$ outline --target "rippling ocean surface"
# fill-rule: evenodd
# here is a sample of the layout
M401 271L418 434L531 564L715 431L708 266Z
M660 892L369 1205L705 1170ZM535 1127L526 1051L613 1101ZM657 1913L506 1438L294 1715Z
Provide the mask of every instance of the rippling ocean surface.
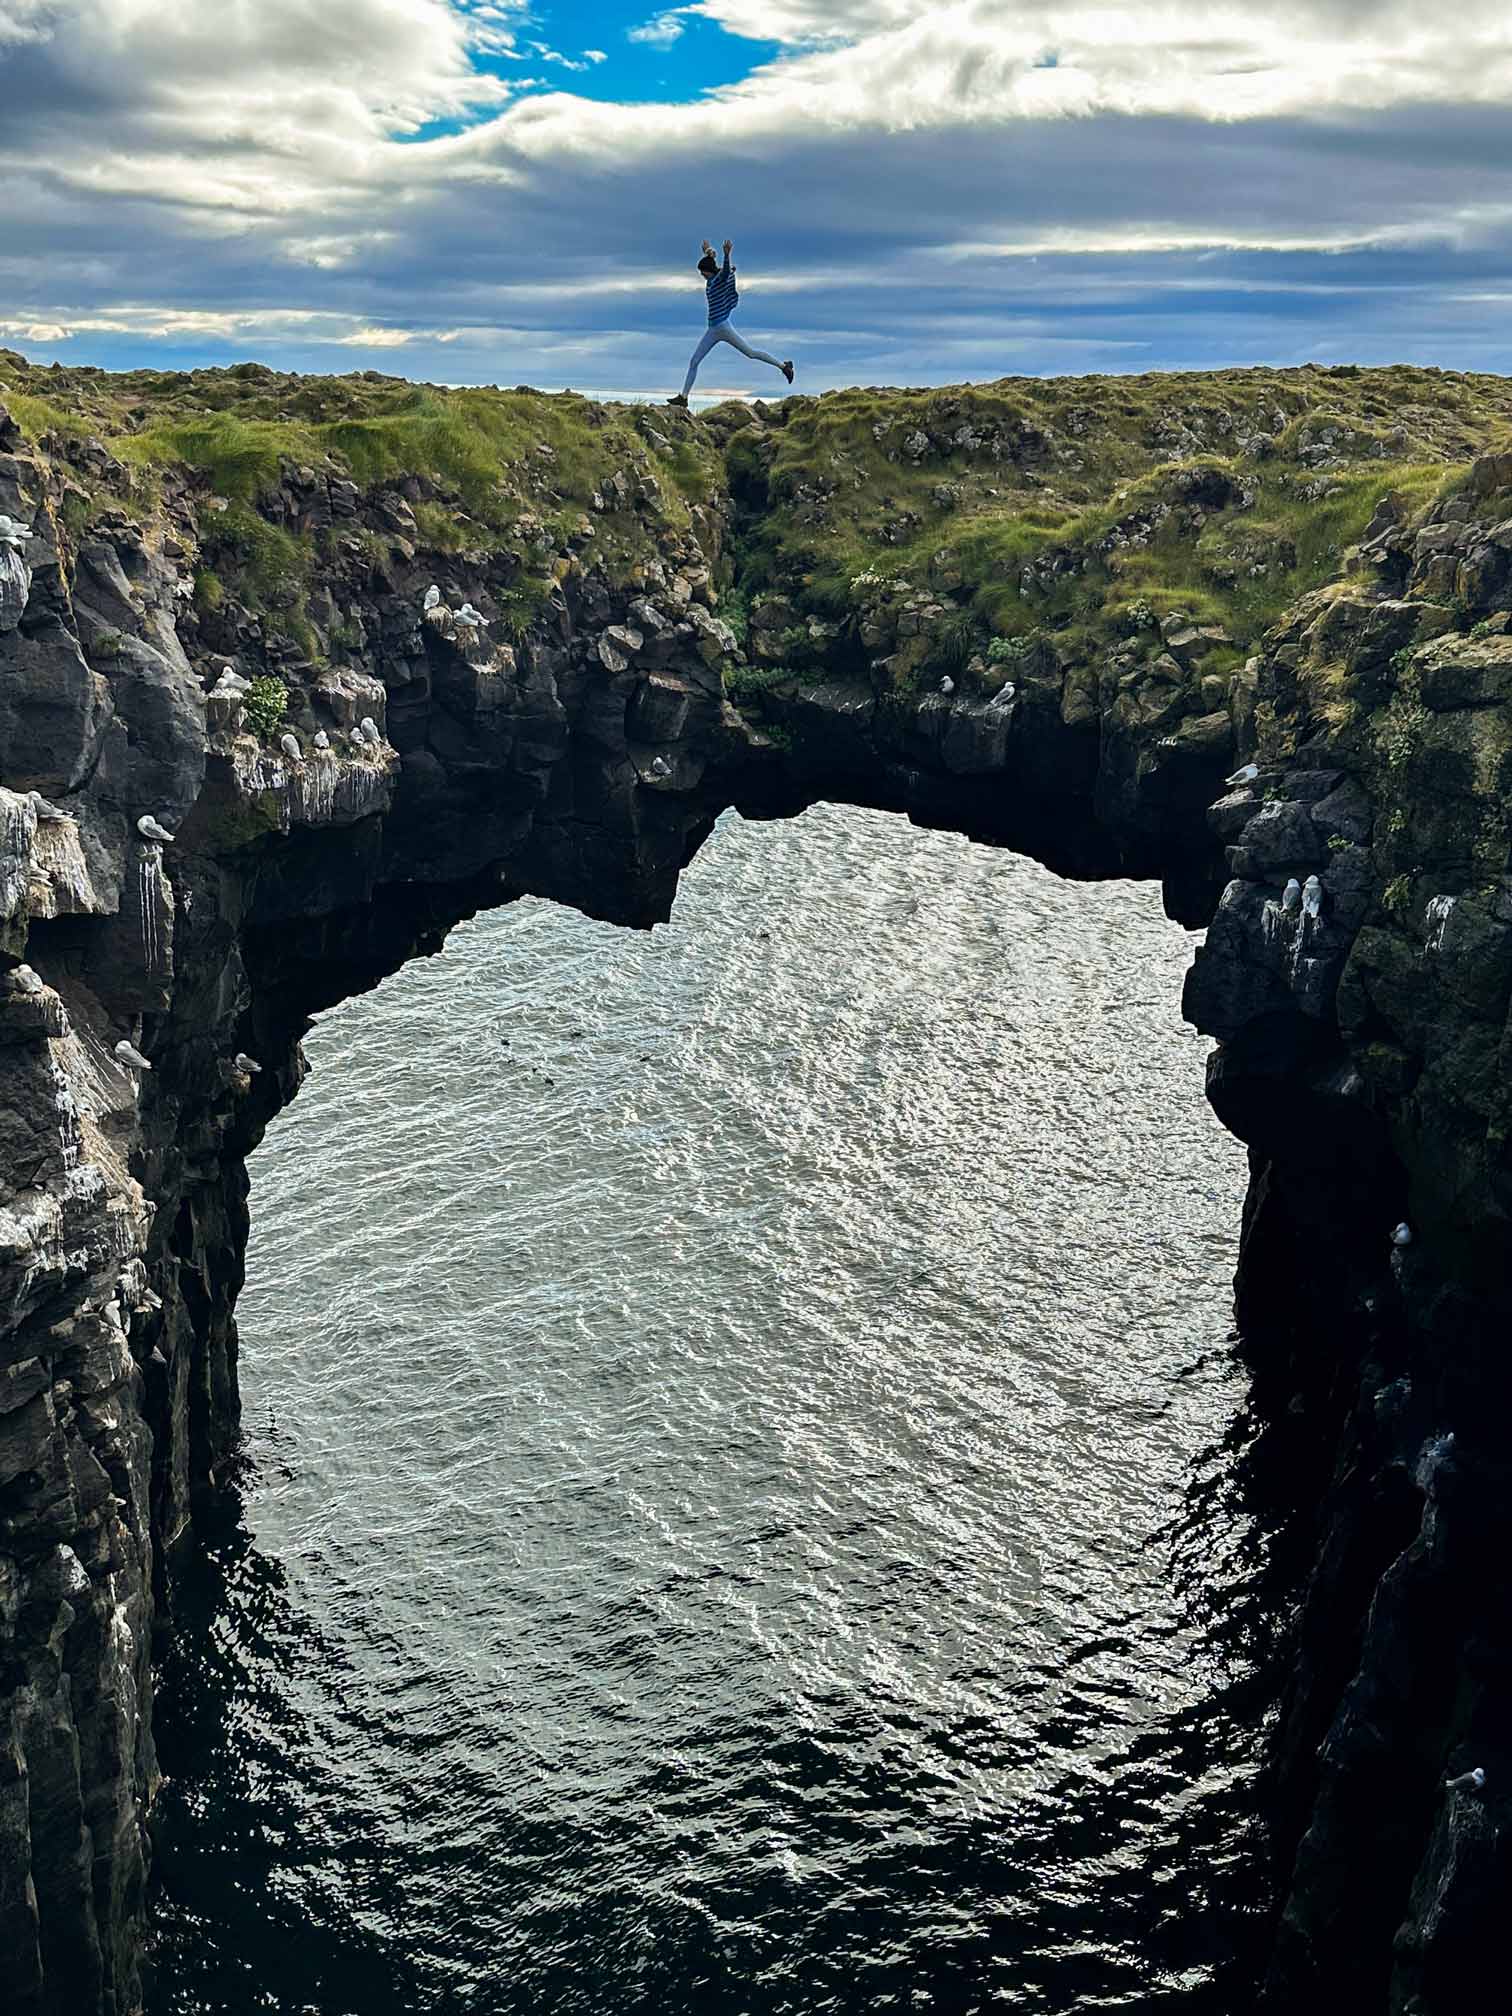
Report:
M307 1044L313 1075L254 1163L254 1236L241 1315L249 1470L241 1506L190 1581L182 1642L163 1675L157 2016L283 2015L816 2016L838 2011L1236 2011L1246 1935L1264 1900L1254 1795L1266 1536L1241 1484L1245 1382L1228 1330L1244 1160L1203 1102L1204 1044L1178 1018L1190 942L1147 887L1065 885L1030 863L875 814L824 807L782 826L725 821L687 873L671 927L638 936L527 901L458 930L445 952L324 1018Z

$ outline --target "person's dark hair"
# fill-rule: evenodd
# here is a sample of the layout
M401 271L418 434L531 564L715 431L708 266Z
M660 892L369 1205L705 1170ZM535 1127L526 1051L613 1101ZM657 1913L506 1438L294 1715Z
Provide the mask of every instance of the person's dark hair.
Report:
M710 252L702 256L699 262L698 270L706 276L712 276L720 270L718 262L714 254Z

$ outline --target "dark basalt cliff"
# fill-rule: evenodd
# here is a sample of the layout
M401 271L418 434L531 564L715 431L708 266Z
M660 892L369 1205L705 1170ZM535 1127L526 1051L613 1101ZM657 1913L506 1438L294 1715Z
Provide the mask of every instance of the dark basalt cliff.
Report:
M1258 1384L1295 1439L1313 1563L1274 1745L1282 1908L1270 1936L1266 2006L1430 2013L1468 2008L1509 1882L1507 1418L1512 1122L1512 458L1493 451L1512 414L1508 386L1429 374L1261 374L835 398L689 420L516 395L422 395L380 380L307 387L250 370L177 381L31 372L10 358L0 389L1 514L0 635L0 2002L19 2016L124 2016L139 2006L153 1792L152 1655L173 1611L173 1562L238 1445L235 1306L247 1230L246 1158L299 1083L309 1016L438 946L460 918L532 891L632 927L666 918L683 868L724 808L784 817L821 798L866 802L1034 855L1065 875L1161 877L1172 913L1210 927L1187 984L1186 1016L1216 1038L1208 1094L1252 1154L1237 1295ZM1316 876L1317 905L1284 894ZM1444 1789L1478 1765L1483 1789Z

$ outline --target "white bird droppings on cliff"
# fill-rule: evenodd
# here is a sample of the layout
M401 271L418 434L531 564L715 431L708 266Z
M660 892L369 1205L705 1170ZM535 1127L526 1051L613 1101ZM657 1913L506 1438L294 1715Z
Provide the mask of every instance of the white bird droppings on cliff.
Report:
M160 955L159 916L163 906L162 874L160 845L151 839L138 860L138 898L140 910L144 964L149 974L157 970Z
M1308 877L1302 891L1302 909L1305 916L1311 919L1317 919L1321 916L1324 894L1323 886L1316 874Z
M1442 952L1446 932L1458 900L1455 896L1441 895L1430 899L1425 912L1425 921L1427 928L1426 951L1430 953Z
M114 1053L118 1060L135 1071L150 1071L153 1067L149 1060L127 1040L123 1039L114 1046Z
M152 815L144 814L137 820L137 831L141 837L155 844L164 845L174 843L175 836Z
M1285 886L1282 898L1282 910L1289 913L1297 911L1302 899L1302 885L1296 877L1291 877Z
M1226 784L1231 788L1251 784L1259 777L1259 764L1249 763L1225 779Z
M1477 1766L1455 1777L1445 1781L1446 1790L1453 1792L1458 1791L1479 1791L1483 1789L1486 1781L1486 1774L1483 1767Z

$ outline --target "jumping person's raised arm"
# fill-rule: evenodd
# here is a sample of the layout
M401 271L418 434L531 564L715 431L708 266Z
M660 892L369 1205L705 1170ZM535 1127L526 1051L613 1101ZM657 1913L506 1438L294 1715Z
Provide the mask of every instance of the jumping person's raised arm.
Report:
M732 241L727 238L723 244L724 260L723 271L727 273L731 270L731 257L733 248Z

